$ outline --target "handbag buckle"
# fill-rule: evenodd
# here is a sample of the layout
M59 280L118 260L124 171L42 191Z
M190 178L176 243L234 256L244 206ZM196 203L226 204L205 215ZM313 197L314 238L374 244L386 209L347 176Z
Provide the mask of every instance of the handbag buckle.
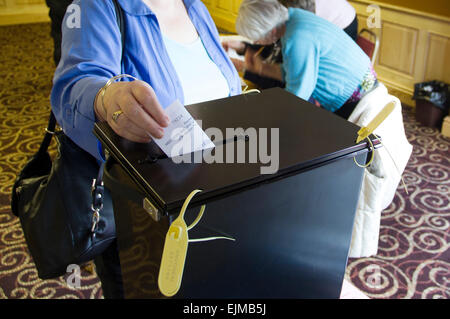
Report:
M100 208L95 209L92 205L91 209L93 212L92 220L92 224L91 233L94 233L95 235L100 218L100 212L99 214Z
M92 182L91 189L91 193L94 200L95 202L96 198L98 200L102 199L103 188L104 184L102 180L98 185L97 183L97 179L93 179ZM101 188L100 190L98 189Z

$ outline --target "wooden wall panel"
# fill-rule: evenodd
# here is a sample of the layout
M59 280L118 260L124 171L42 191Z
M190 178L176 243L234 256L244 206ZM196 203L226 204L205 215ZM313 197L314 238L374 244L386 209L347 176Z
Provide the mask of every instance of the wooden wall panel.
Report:
M0 25L4 25L19 24L27 23L46 22L50 21L48 14L48 8L46 5L45 0L0 0Z
M434 34L430 34L427 59L426 64L425 80L433 80L437 78L447 83L450 83L450 38Z
M231 13L233 10L233 4L231 0L218 0L216 6L221 9L226 10Z
M381 35L382 40L380 46L378 64L396 70L407 75L414 75L415 57L417 45L418 30L403 26L397 25L387 22L383 23Z
M15 0L15 4L18 5L24 5L41 4L45 4L45 0Z
M431 80L438 80L450 83L450 18L445 16L439 16L412 9L390 5L378 1L360 0L351 0L349 1L355 8L358 16L359 28L367 27L366 21L368 14L367 9L369 4L375 4L379 6L381 15L381 28L371 28L379 36L380 44L380 50L375 65L375 69L381 82L387 85L391 93L397 96L407 105L416 105L412 98L415 83Z

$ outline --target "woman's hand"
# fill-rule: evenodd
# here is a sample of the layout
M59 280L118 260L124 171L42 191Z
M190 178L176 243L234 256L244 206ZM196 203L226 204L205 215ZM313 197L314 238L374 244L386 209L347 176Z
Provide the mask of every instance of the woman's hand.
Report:
M153 89L148 83L138 80L130 82L117 82L113 83L106 88L103 98L103 106L102 104L101 89L97 95L94 107L97 118L102 121L106 121L117 134L131 141L145 143L150 141L151 137L158 138L162 138L164 133L163 128L168 126L170 120L160 105ZM113 118L113 114L115 114L115 121Z
M264 65L262 58L259 56L258 52L248 47L245 53L245 68L246 70L259 75L261 76L262 75L263 67L263 63Z
M257 51L247 48L245 55L245 69L260 76L265 77L272 78L280 81L284 81L283 80L280 64L273 64L265 63L259 55Z
M229 49L234 49L238 55L244 55L245 50L246 46L244 42L239 41L235 40L227 40L229 41L224 41L223 40L222 45L226 52Z
M226 52L230 49L236 50L236 54L240 55L244 55L246 46L243 42L235 40L227 40L229 41L224 41L223 40L222 45ZM230 55L230 59L238 72L243 72L245 68L245 62L241 60L233 57L233 55Z
M241 60L233 58L230 58L230 59L235 67L238 73L239 72L244 72L245 68L245 62Z

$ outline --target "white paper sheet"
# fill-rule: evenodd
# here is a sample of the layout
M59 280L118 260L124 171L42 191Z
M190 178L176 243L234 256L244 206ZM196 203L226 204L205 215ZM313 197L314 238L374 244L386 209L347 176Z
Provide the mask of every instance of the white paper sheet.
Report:
M228 49L227 53L230 58L232 58L245 62L245 57L243 55L239 55L236 51L235 49L229 48Z
M235 41L246 42L251 44L254 42L249 39L245 37L238 35L227 35L223 34L219 36L221 42L228 41Z
M214 144L182 104L177 100L164 110L170 119L170 123L168 127L164 128L164 136L160 139L154 139L155 142L168 157L173 157L211 148L215 146Z

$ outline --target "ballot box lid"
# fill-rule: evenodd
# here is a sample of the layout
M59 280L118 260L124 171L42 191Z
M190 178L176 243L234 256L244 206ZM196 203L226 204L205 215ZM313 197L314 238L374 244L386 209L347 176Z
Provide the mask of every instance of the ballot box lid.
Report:
M107 123L95 123L94 133L101 142L104 148L124 169L154 205L165 212L170 212L180 207L193 189L203 189L190 203L194 206L252 187L323 165L330 161L370 151L369 145L366 140L356 144L356 138L359 127L280 88L275 88L256 93L246 94L185 106L193 118L201 121L201 126L209 136L218 129L223 133L222 142L216 137L210 136L216 142L215 161L211 164L202 159L202 152L191 155L191 163L176 163L170 158L165 157L154 141L146 144L131 142L117 135ZM242 128L247 139L242 140L240 134L235 140L230 133L227 140L227 128L239 133L238 128ZM238 162L238 145L244 145L245 150L244 163ZM250 149L257 146L256 159L250 159ZM272 174L261 174L263 166ZM373 142L376 146L380 142L374 138ZM254 131L257 137L255 142Z

